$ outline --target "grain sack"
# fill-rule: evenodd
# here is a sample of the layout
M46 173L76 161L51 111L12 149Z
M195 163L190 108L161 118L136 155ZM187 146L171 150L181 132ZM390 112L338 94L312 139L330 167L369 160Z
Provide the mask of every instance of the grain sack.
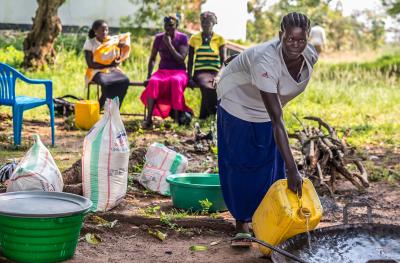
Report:
M152 143L149 147L145 156L146 161L143 169L141 174L139 175L138 180L142 185L148 189L159 193L163 195L170 195L169 185L166 181L166 177L170 174L184 173L188 165L188 161L186 157L181 154L174 151L159 143Z
M107 99L104 108L104 115L93 127L86 136L84 140L82 162L82 180L83 194L93 202L92 211L108 211L120 203L126 194L127 188L128 167L129 155L129 146L125 129L120 114L118 96L113 99Z
M63 181L62 176L51 154L41 141L39 135L35 134L34 137L35 142L19 163L15 169L8 182L7 192L24 191L49 191L62 192L63 186Z

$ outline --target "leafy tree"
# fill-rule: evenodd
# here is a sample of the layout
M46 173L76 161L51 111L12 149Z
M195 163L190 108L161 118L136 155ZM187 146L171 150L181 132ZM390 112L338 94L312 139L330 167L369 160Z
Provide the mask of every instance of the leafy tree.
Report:
M305 13L310 18L312 23L317 23L324 27L327 33L328 47L334 50L357 49L366 47L367 45L371 45L375 48L382 43L384 34L384 27L383 20L371 12L367 17L367 24L365 24L358 19L361 14L355 14L351 16L343 16L340 5L336 8L329 7L331 0L281 0L267 9L265 7L266 0L250 0L248 6L248 12L253 15L253 19L247 22L247 37L250 41L258 43L263 42L277 36L277 32L280 27L281 18L286 14L293 11Z
M250 0L248 3L248 12L253 15L253 20L249 21L247 25L247 38L254 42L260 42L265 41L277 35L277 30L279 30L281 19L286 13L294 11L305 13L315 22L323 23L325 19L324 18L329 10L329 2L332 0L281 0L267 9L265 8L266 0Z
M400 13L400 0L381 0L384 7L386 7L386 9L389 15L395 16Z
M179 14L184 23L185 24L198 23L200 12L201 4L206 2L206 0L136 0L128 0L133 4L139 6L138 11L132 16L125 17L121 19L121 26L125 27L142 28L147 28L150 26L156 26L161 27L163 23L162 20L163 17L169 14Z
M249 0L247 6L248 12L253 15L254 20L249 20L247 23L247 39L253 42L262 42L271 38L276 35L276 30L274 30L276 26L279 22L278 21L279 17L274 14L272 10L264 10L264 6L268 0Z
M369 11L366 12L367 20L368 22L369 20L368 31L366 32L367 38L367 40L374 50L375 49L379 47L379 46L383 44L383 42L385 34L385 24L384 17L380 16L379 16L373 12Z

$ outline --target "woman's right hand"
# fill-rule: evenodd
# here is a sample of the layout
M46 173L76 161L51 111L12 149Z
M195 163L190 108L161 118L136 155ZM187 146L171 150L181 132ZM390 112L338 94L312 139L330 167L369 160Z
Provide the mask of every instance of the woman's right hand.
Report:
M300 198L302 195L302 188L303 180L300 174L297 169L294 170L290 171L289 169L287 172L287 174L288 188L295 193L297 193Z
M149 79L145 79L147 80L143 81L143 84L146 88L149 82Z
M166 32L163 36L162 40L168 47L172 47L172 43L171 36L169 36Z

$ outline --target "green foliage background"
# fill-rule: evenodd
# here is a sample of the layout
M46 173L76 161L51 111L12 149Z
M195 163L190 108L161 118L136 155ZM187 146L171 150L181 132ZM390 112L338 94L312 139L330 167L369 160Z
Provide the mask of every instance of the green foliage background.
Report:
M247 26L247 41L259 43L265 41L277 36L280 26L281 18L286 14L294 11L306 14L310 19L312 24L317 23L324 27L327 33L328 47L331 50L344 50L365 49L370 48L375 49L382 45L384 38L384 16L373 11L366 11L350 16L344 16L340 7L332 8L330 5L331 0L281 0L267 9L264 7L268 0L250 0L248 3L248 12L253 15L253 19L249 20ZM366 19L358 19L363 16Z
M392 52L374 60L363 62L329 63L322 60L315 67L314 74L309 86L305 92L285 107L285 120L290 132L300 128L299 124L293 116L293 112L300 117L311 115L319 116L336 127L340 132L349 128L353 131L349 140L357 146L378 145L393 148L400 145L400 123L398 119L400 115L400 93L398 89L400 83L398 77L400 69L400 53ZM18 34L14 36L0 37L0 61L7 63L17 68L29 77L49 79L53 81L55 98L66 94L72 94L85 97L85 91L83 79L86 65L80 48L86 36L82 35L78 37L74 34L62 34L57 41L58 57L55 65L38 72L25 72L19 66L23 59L23 54L20 48L23 37ZM123 68L132 81L142 81L146 78L147 64L151 42L148 37L134 39L131 57L123 64ZM142 113L144 108L139 98L143 88L131 87L123 104L121 111L127 113ZM187 89L185 93L187 102L194 110L197 116L199 112L200 102L200 93L198 89ZM17 93L33 96L44 96L44 89L17 82ZM38 109L27 111L23 118L38 119L48 119L48 112L45 106ZM0 112L10 112L10 108L1 106ZM96 94L91 93L93 100Z

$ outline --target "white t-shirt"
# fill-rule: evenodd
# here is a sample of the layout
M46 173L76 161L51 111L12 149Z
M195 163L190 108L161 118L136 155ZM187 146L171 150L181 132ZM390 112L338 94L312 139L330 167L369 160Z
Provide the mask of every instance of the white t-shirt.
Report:
M95 37L93 38L87 38L84 44L83 49L89 51L91 51L93 54L97 48L101 45L101 41L100 43Z
M318 55L314 48L309 44L303 52L305 61L299 82L295 81L288 71L283 59L281 44L278 38L253 47L246 50L230 62L226 68L224 68L217 86L217 93L220 104L227 112L240 119L251 122L268 122L270 120L259 90L271 93L278 93L283 106L302 92L306 87L310 79L313 69L313 65L318 61Z
M326 38L324 29L320 26L317 25L317 26L312 27L310 33L310 40L309 40L311 44L316 45L321 45L321 46L325 44L326 42Z

